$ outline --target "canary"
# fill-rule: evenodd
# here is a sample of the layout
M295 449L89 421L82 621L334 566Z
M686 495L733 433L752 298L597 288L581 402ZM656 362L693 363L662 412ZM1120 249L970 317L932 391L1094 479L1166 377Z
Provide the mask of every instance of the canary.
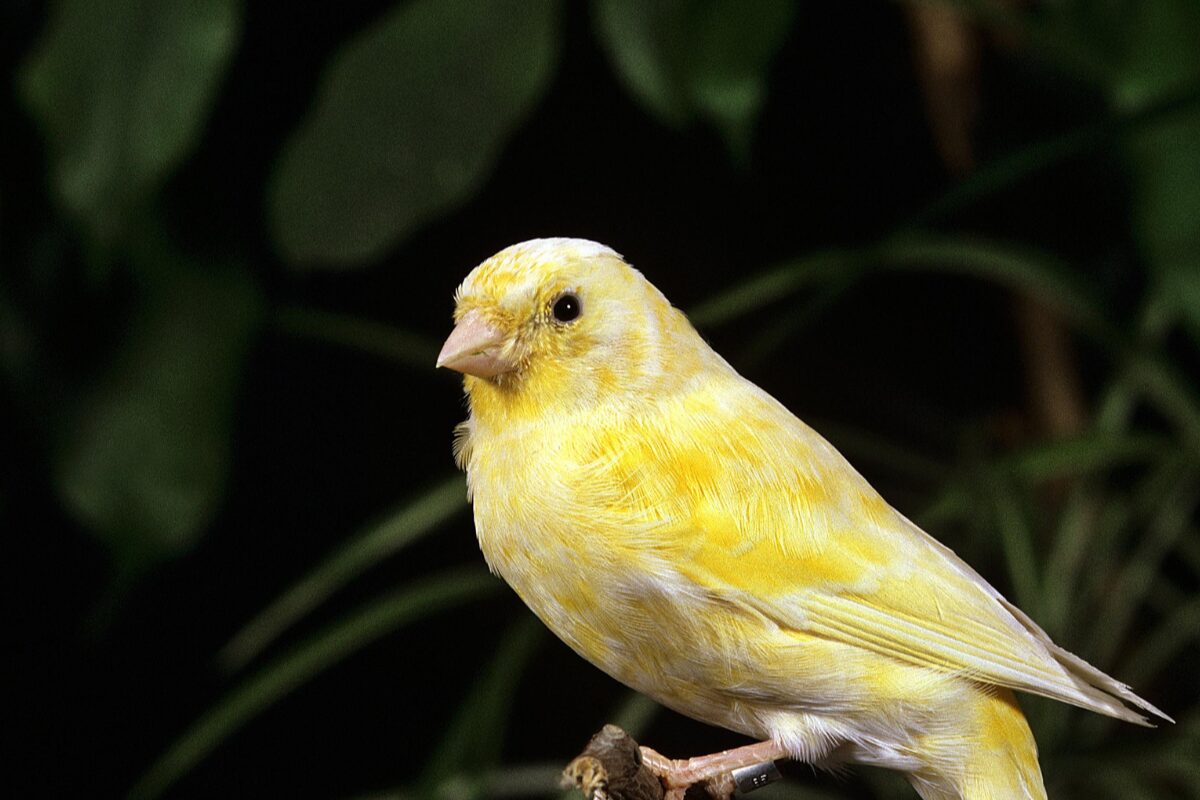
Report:
M1036 744L1012 690L1038 694L1127 721L1147 724L1134 708L1169 719L1130 689L1057 645L1029 618L951 551L892 508L831 445L762 389L740 376L644 276L608 247L582 239L535 239L507 248L476 267L456 291L455 326L436 363L463 373L470 417L456 429L455 458L467 474L478 541L487 562L557 636L606 673L681 714L748 735L759 743L718 755L674 762L646 752L674 797L688 784L731 768L787 756L825 768L851 762L899 770L925 800L1045 798Z

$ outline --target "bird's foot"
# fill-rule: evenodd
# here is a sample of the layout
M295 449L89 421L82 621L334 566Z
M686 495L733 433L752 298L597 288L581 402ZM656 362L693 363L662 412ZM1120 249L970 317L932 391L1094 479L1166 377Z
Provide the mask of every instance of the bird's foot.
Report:
M775 759L787 757L786 751L776 742L768 741L685 760L669 759L645 746L641 746L642 762L663 784L665 789L664 800L682 800L690 786L703 783L709 795L718 800L728 800L736 789L741 789L744 793L777 778L778 774L773 765Z
M561 785L565 788L573 786L579 789L588 800L609 800L608 792L609 782L607 771L602 762L593 755L581 755L568 764L564 770Z

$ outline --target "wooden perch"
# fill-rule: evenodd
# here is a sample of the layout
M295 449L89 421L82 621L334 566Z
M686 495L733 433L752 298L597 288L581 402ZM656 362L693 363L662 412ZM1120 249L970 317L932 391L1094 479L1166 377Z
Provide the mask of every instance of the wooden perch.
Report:
M636 741L618 726L609 724L592 737L582 753L565 768L561 782L564 788L576 787L590 800L728 800L736 790L744 794L779 779L779 773L772 761L753 762L745 760L747 751L760 751L765 747L772 749L770 741L685 762L672 762L647 749L646 755ZM699 783L688 786L685 795L683 783L667 792L660 777L670 765L694 769L696 762L708 762L709 770L691 773ZM713 759L721 759L737 768L730 772L719 772L720 768L713 769ZM660 761L653 771L645 761L649 759Z
M562 784L564 788L576 787L581 790L588 800L663 800L664 789L660 781L644 765L638 743L617 725L606 724L588 743L581 754L569 763L563 773Z

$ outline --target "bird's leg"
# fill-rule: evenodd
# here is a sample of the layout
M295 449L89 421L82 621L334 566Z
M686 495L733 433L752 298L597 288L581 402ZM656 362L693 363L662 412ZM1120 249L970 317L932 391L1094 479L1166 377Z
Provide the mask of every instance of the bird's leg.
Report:
M769 740L717 753L684 760L669 759L645 746L640 747L644 765L662 781L666 789L664 800L681 800L687 789L696 783L708 782L710 794L727 799L735 787L731 773L735 770L787 757L787 752L775 741Z

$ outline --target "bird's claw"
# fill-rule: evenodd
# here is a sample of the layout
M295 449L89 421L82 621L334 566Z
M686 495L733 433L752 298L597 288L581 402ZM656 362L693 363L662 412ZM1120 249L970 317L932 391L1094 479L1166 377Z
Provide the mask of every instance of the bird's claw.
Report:
M607 771L598 758L590 755L581 755L569 763L563 772L561 783L563 788L577 787L588 800L608 800L608 778Z

